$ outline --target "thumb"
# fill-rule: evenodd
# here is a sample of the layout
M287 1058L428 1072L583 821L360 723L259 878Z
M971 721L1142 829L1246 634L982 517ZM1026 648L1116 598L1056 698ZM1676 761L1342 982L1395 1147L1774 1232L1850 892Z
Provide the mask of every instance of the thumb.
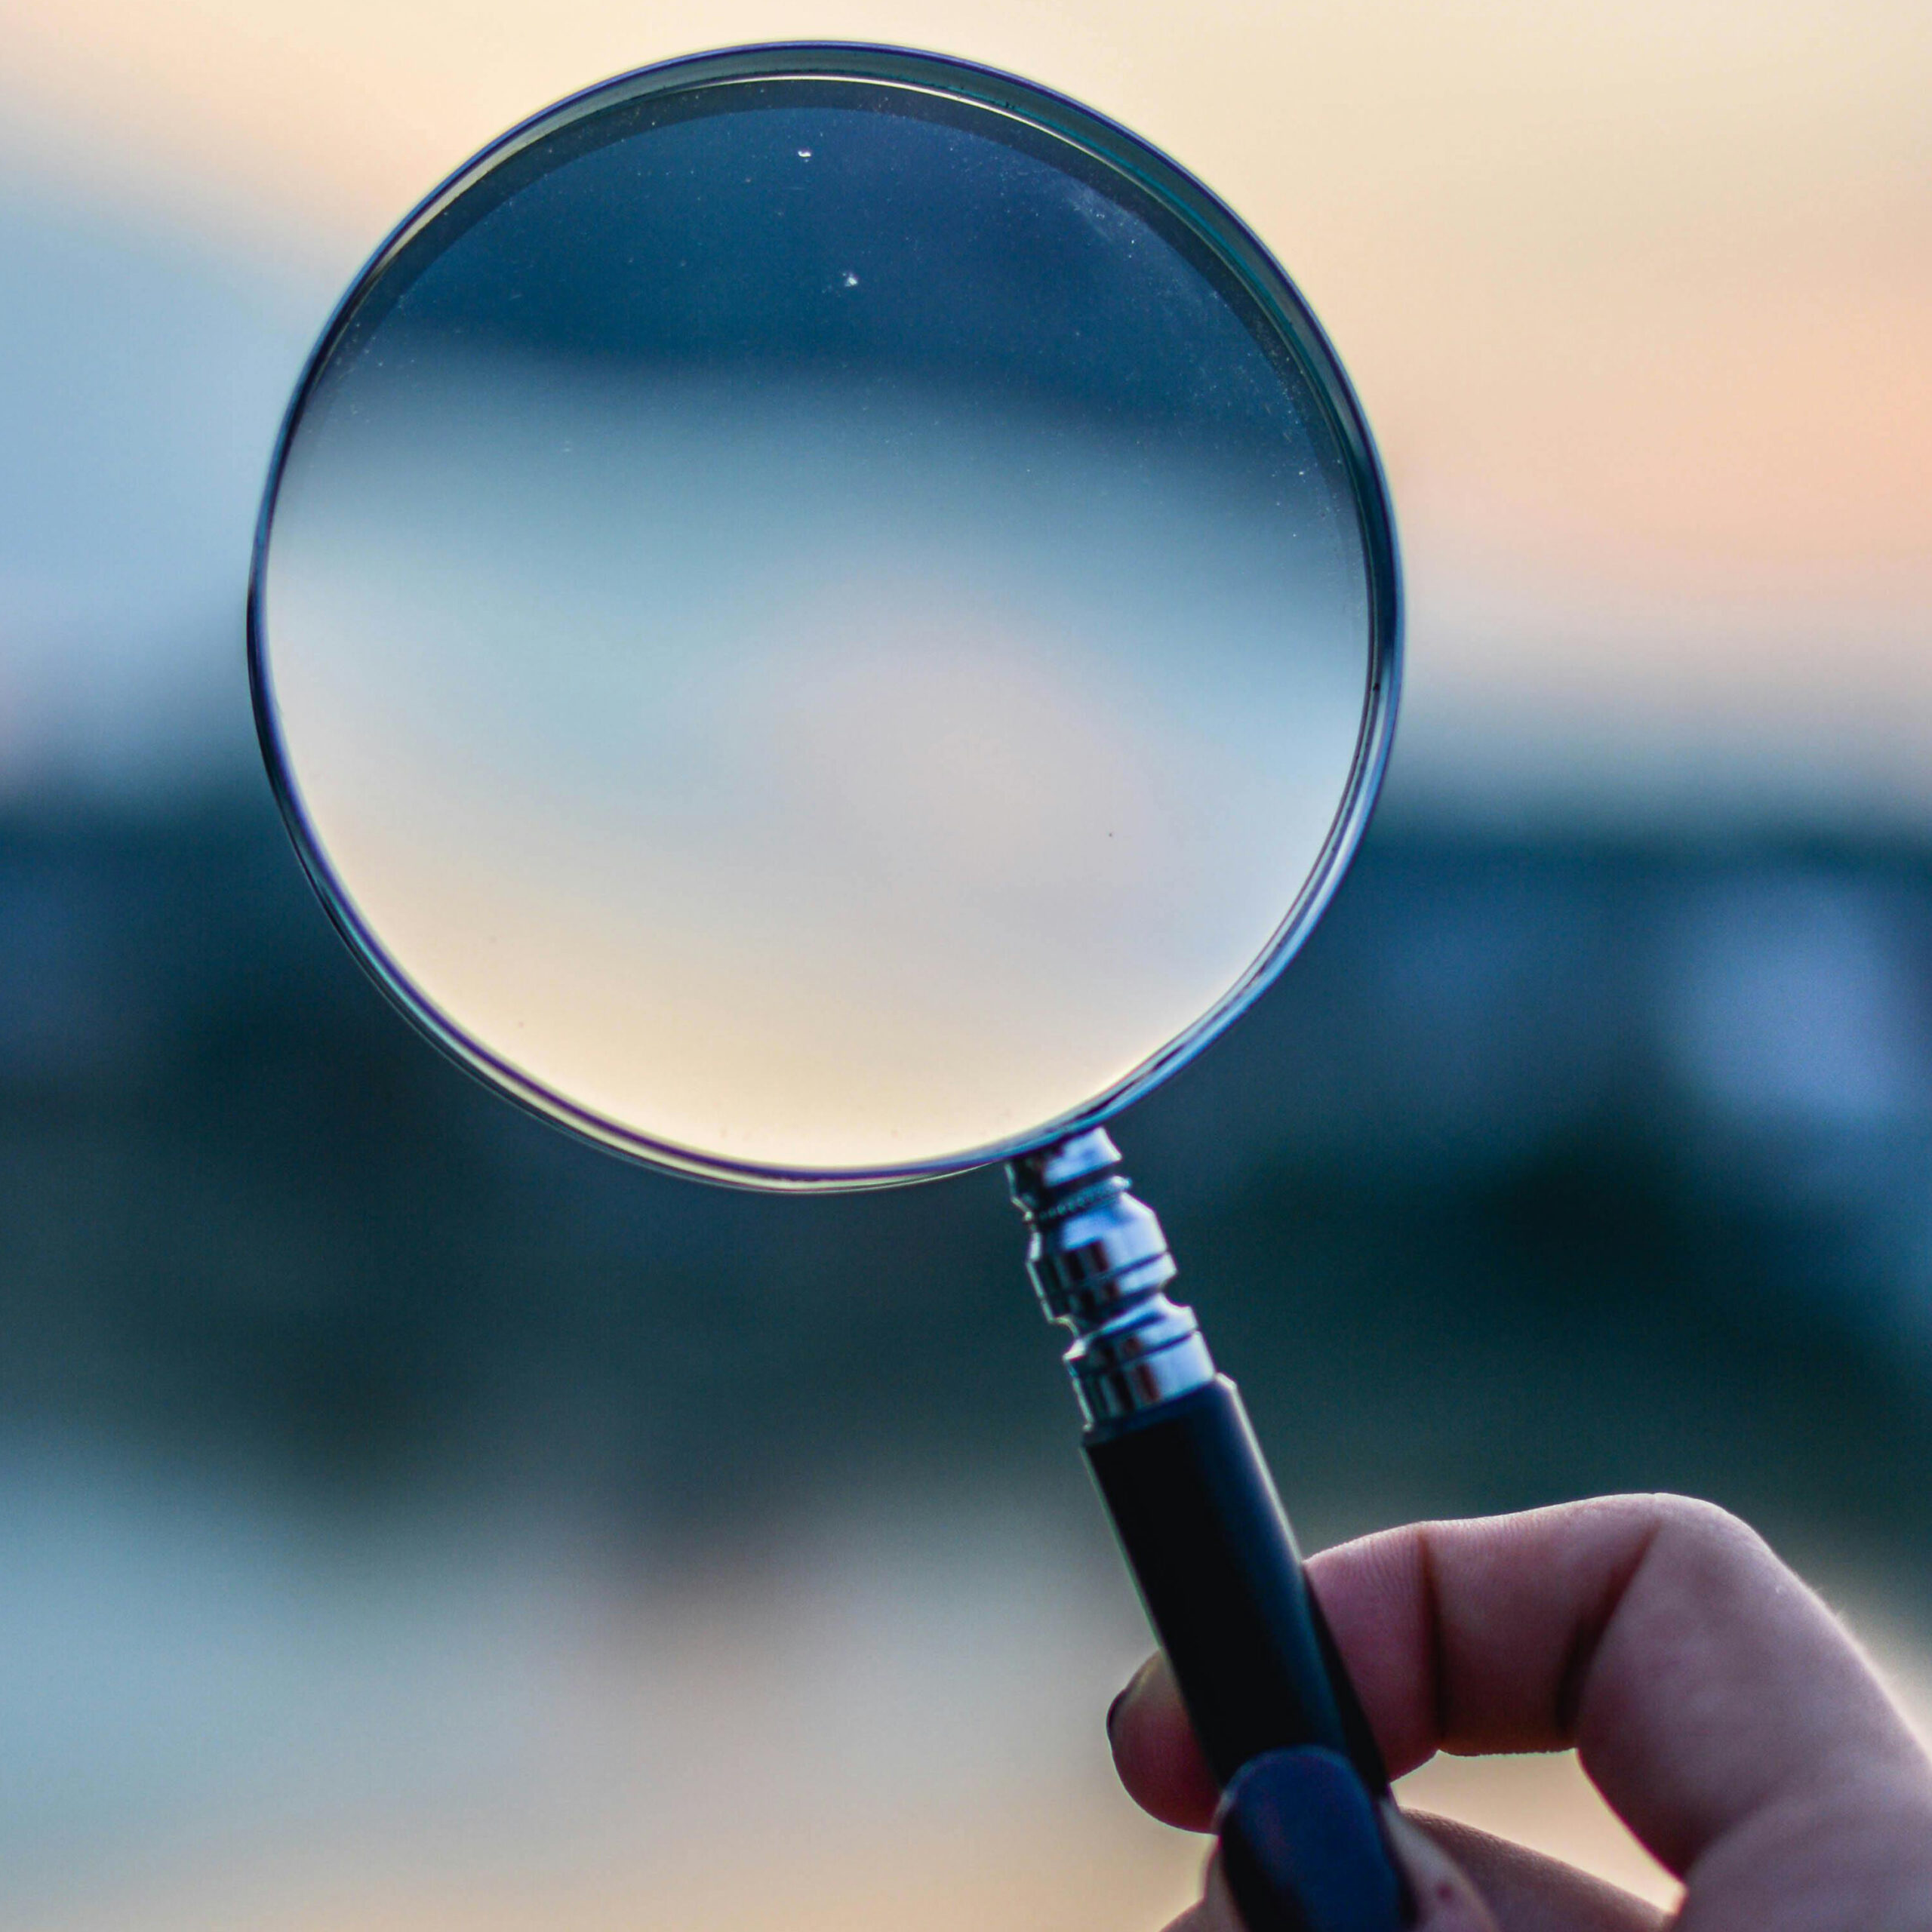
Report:
M1411 1922L1415 1932L1495 1932L1495 1921L1469 1878L1435 1841L1406 1820L1391 1799L1381 1807L1383 1829L1405 1880L1414 1916Z
M1496 1932L1494 1920L1466 1877L1441 1849L1401 1820L1392 1802L1377 1806L1347 1761L1331 1751L1306 1748L1269 1753L1244 1767L1228 1787L1220 1818L1220 1848L1195 1926L1206 1932Z

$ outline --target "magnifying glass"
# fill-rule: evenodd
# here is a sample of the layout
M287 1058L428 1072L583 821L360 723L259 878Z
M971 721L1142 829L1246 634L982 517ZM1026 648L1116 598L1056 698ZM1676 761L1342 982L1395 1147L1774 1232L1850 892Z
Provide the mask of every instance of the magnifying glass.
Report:
M1067 1327L1089 1460L1217 1777L1278 1746L1330 1745L1377 1792L1386 1783L1232 1383L1217 1374L1153 1214L1131 1194L1103 1123L1219 1034L1287 962L1322 910L1364 829L1392 734L1399 654L1398 569L1387 493L1360 408L1314 317L1261 245L1204 187L1141 140L1071 101L1004 75L924 54L835 45L715 53L624 76L562 102L487 148L405 220L347 294L302 377L275 454L254 560L249 641L256 712L272 782L303 865L346 940L407 1015L470 1071L561 1125L637 1159L717 1182L774 1190L873 1187L1008 1161L1046 1312Z

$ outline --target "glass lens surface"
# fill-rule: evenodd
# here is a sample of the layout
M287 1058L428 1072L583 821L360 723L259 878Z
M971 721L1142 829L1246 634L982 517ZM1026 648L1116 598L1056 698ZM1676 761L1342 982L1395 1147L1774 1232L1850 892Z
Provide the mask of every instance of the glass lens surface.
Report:
M378 261L325 344L287 438L255 593L256 666L288 795L342 918L420 1016L511 1086L620 1145L751 1177L857 1177L957 1164L1075 1114L1169 1051L1251 974L1320 867L1358 768L1371 688L1373 587L1358 499L1330 411L1250 292L1189 227L1121 169L992 108L872 80L790 78L657 91L579 107L485 159Z

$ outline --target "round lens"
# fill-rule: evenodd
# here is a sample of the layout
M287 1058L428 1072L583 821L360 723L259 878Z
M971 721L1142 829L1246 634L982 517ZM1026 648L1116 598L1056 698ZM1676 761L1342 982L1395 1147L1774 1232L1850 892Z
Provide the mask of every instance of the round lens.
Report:
M405 225L353 289L319 347L291 414L265 513L251 611L258 708L282 798L309 866L346 934L410 1012L472 1066L569 1124L642 1157L750 1183L854 1185L968 1166L1096 1116L1151 1081L1238 1008L1317 912L1366 811L1393 715L1394 557L1379 475L1344 380L1294 292L1232 217L1186 175L1105 122L1022 83L923 56L795 48L712 57L627 78L566 103L487 151Z

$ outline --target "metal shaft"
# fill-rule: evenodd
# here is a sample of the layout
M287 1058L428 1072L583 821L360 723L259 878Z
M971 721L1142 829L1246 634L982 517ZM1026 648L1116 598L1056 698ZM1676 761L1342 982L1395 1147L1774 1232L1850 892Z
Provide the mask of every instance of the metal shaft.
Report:
M1048 1318L1069 1328L1075 1338L1063 1357L1089 1425L1117 1421L1214 1382L1215 1368L1192 1310L1170 1300L1163 1291L1177 1272L1156 1216L1131 1192L1129 1180L1118 1171L1121 1156L1106 1131L1095 1128L1014 1161L1009 1168L1013 1195L1031 1231L1027 1266Z

